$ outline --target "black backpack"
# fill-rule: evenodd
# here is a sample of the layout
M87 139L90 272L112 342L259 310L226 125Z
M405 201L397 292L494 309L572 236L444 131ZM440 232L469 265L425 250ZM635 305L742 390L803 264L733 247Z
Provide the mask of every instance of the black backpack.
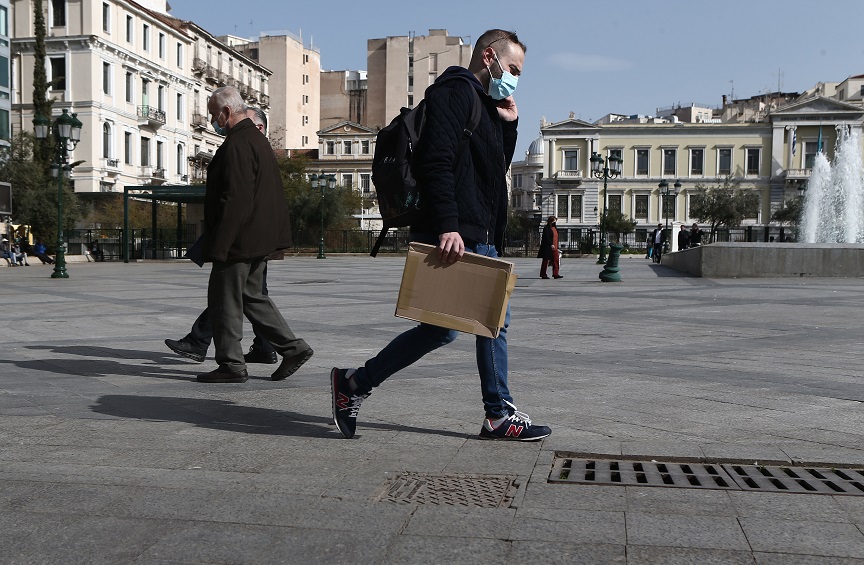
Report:
M420 137L425 121L425 99L412 109L402 107L399 115L377 134L372 166L372 180L375 186L377 200L383 223L383 227L371 252L371 256L376 257L389 229L410 226L418 217L421 204L420 199L420 188L413 176L412 169L413 150ZM481 120L482 104L472 82L474 101L470 116L463 133L454 163L454 170L466 148L469 140ZM470 81L467 77L455 75L443 79L430 86L426 92L444 82L456 79Z

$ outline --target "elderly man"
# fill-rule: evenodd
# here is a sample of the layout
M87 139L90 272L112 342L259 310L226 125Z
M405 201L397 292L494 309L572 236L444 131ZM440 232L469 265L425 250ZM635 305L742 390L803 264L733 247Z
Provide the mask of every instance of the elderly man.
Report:
M195 321L189 333L180 340L166 339L165 344L174 352L200 363L204 361L213 336L208 309L206 307ZM246 363L253 363L274 364L278 362L278 356L276 352L268 342L256 333L254 341L244 359ZM260 108L247 107L246 115L263 135L267 136L267 116ZM267 296L266 276L267 272L265 267L262 285L263 283L262 293Z
M234 383L245 382L248 377L241 344L243 316L248 318L259 335L270 343L283 359L271 378L279 381L292 374L313 355L313 351L305 341L296 337L271 300L261 292L266 256L290 245L290 223L278 166L270 145L246 114L246 107L237 89L229 85L215 90L207 104L214 130L227 136L208 166L205 202L204 256L213 262L208 288L208 307L213 333L218 369L197 376L200 382Z

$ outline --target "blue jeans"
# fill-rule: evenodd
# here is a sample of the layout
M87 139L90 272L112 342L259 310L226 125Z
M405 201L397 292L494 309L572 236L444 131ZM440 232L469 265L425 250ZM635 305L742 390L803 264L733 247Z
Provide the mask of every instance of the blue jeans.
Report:
M421 322L421 324L399 335L355 373L354 380L358 387L357 394L364 394L369 392L395 373L413 364L427 354L455 340L459 332ZM496 339L476 336L476 355L483 401L486 417L495 419L510 414L510 409L503 401L512 402L508 386L507 330L510 322L510 309L508 304L504 325ZM497 257L495 246L483 244L470 244L466 241L466 250L475 253L491 257ZM423 238L412 236L412 240L429 242L429 238ZM437 238L431 241L437 243Z

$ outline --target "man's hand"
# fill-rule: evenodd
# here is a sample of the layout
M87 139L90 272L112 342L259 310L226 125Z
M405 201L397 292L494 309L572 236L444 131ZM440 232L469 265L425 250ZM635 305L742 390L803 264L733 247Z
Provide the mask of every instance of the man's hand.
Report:
M440 260L446 263L452 263L456 261L464 255L465 247L463 240L458 232L447 232L439 235L439 242L438 247Z
M512 96L507 97L507 98L500 100L497 104L498 113L500 118L504 121L510 122L514 121L519 117L515 100Z

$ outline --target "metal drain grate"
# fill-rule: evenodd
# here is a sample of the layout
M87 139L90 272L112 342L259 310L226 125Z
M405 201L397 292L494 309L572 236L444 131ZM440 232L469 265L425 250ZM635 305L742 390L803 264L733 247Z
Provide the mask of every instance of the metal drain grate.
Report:
M556 458L548 482L563 483L596 484L646 486L659 486L708 489L737 489L735 483L719 465L709 465L694 463L676 463L649 461L626 461L590 459Z
M854 469L832 469L824 468L735 465L728 464L722 466L742 490L761 491L864 496L864 470Z
M745 465L732 463L716 464L627 460L615 460L596 458L579 458L556 456L548 479L549 483L566 483L715 489L864 496L864 469L847 469L808 467Z
M405 473L389 481L375 501L386 501L398 503L411 503L490 508L509 507L518 489L517 477L473 475L436 475Z

